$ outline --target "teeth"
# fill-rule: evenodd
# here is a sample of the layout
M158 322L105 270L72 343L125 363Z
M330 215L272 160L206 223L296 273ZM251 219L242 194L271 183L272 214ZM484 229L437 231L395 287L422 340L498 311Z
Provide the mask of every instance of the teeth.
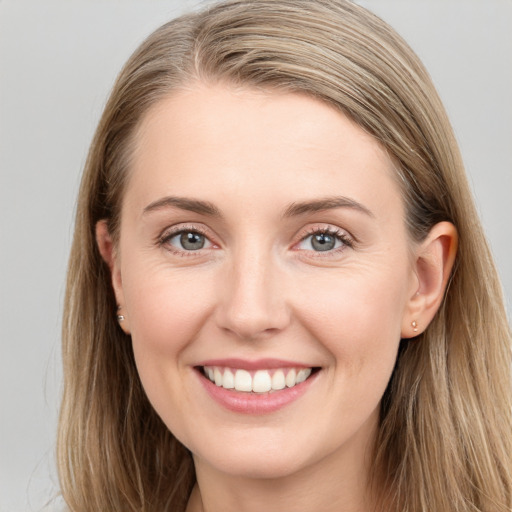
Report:
M222 386L223 382L223 376L219 369L215 367L214 372L214 381L217 386Z
M249 372L245 370L237 370L235 374L234 382L234 386L235 390L248 392L252 391L252 378Z
M272 377L272 389L275 390L280 390L285 388L286 386L284 371L280 370L277 370Z
M295 369L291 369L286 376L285 382L287 387L293 387L296 383L296 371Z
M296 378L296 383L298 384L305 381L310 375L311 373L311 369L309 368L307 369L302 369L298 371Z
M270 391L272 387L272 381L269 372L264 370L260 370L255 373L253 380L252 387L252 391L261 393Z
M264 393L281 390L286 387L290 388L305 381L311 374L312 368L289 369L265 370L258 370L252 374L248 371L241 369L233 370L229 368L215 367L204 367L203 371L206 377L218 386L227 389L235 389L236 391L247 392Z
M233 373L228 369L224 370L222 386L227 389L233 389L235 386L235 380Z

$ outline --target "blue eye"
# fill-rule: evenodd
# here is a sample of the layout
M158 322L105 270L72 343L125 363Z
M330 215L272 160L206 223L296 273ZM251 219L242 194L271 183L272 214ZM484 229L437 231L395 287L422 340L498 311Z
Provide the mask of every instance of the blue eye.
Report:
M328 231L318 231L307 236L302 239L298 246L299 249L304 250L309 250L317 252L325 252L334 250L344 246L350 246L351 244L345 235L341 233L336 233Z
M195 231L182 231L168 237L165 241L174 247L181 250L190 251L196 251L201 249L206 248L211 246L211 242L202 234Z

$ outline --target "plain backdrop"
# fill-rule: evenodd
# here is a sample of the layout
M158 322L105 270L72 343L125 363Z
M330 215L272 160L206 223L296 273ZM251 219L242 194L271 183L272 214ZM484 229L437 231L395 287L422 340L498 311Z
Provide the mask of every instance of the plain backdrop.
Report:
M39 510L58 490L54 466L55 433L60 389L60 327L65 274L77 188L87 149L113 80L125 60L146 35L163 22L200 3L196 1L130 0L0 0L0 416L0 512ZM364 4L393 25L420 55L430 72L446 105L460 143L476 199L502 277L510 314L512 299L512 35L512 0L361 0Z

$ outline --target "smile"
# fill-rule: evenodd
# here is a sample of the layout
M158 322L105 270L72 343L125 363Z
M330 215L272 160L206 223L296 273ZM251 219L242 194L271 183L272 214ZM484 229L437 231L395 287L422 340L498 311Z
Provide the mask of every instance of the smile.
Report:
M199 382L210 398L224 409L237 413L253 415L269 414L288 406L297 401L311 389L322 373L322 367L316 366L307 366L300 362L293 363L289 361L276 359L260 359L256 361L251 361L233 358L203 361L194 366L195 375L199 378Z
M308 379L312 373L313 368L279 368L270 370L262 369L254 371L224 367L212 366L204 366L202 369L204 376L217 386L220 387L246 393L268 393L274 391L278 391L288 388L292 388Z

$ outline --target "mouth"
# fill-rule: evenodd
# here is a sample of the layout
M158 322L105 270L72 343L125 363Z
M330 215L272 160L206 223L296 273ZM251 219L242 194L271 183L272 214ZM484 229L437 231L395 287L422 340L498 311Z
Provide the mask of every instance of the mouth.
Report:
M293 367L249 370L245 369L220 366L207 365L209 366L200 366L196 368L203 376L218 387L225 389L250 394L270 394L287 389L293 388L306 381L313 375L319 371L320 367Z

